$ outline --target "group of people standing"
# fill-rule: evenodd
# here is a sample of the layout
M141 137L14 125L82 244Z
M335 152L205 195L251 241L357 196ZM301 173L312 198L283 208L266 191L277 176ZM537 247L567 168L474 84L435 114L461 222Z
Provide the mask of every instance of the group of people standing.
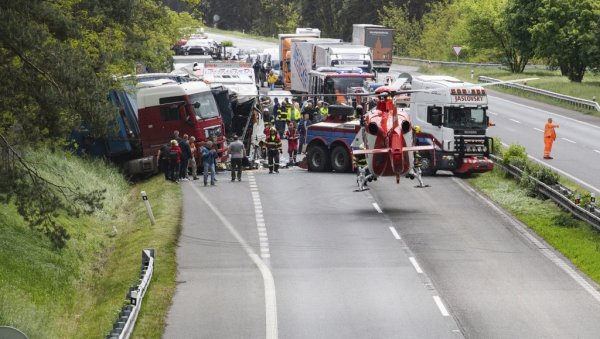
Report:
M197 143L195 137L185 134L181 138L178 131L174 131L172 140L160 148L157 155L158 167L165 175L165 180L170 180L174 182L188 181L188 179L190 169L194 181L198 179L198 163L202 163L204 185L208 185L208 177L210 174L210 184L214 186L216 181L215 174L215 166L217 155L216 145L211 141Z

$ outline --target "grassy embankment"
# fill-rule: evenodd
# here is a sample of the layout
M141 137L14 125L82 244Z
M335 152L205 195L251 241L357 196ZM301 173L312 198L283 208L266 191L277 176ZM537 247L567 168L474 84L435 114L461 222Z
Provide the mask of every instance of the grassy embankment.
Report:
M485 76L503 80L507 80L536 77L540 79L526 83L530 86L574 97L590 100L594 97L600 101L600 75L587 74L582 83L572 83L565 77L560 75L561 72L536 69L526 69L524 73L520 74L514 74L505 69L493 68L447 67L449 66L421 66L419 72L427 74L441 74L450 75L466 81L477 82L478 76ZM600 116L600 112L576 107L551 98L535 94L513 89L505 88L498 86L494 86L489 89L523 97L569 109ZM473 80L471 80L471 69L474 75Z
M600 233L587 223L575 219L557 205L549 200L541 200L536 198L528 197L525 189L520 186L514 179L507 177L501 170L497 169L491 172L477 175L467 180L470 184L481 191L496 203L534 231L568 259L583 272L596 282L600 284Z
M129 287L135 283L140 268L142 248L156 248L155 272L135 330L136 336L158 338L163 334L165 316L175 289L175 276L176 272L175 251L181 215L181 197L179 187L165 182L160 175L131 186L114 168L96 160L85 160L68 155L41 151L28 153L28 159L55 181L65 185L84 189L107 188L105 206L92 215L79 218L60 217L60 221L71 234L67 246L60 250L53 249L47 238L32 230L17 213L13 205L0 205L0 324L17 327L32 338L80 338L103 337L111 330ZM140 196L142 190L147 191L157 222L156 226L151 226ZM117 232L113 235L113 225Z

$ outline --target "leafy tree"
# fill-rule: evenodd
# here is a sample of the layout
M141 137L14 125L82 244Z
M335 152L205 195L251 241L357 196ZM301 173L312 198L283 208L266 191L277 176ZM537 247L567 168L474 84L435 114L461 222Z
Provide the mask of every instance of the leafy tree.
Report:
M0 1L0 63L0 89L3 94L0 98L0 135L2 139L0 155L14 155L8 166L0 166L0 196L14 201L19 211L32 227L47 235L57 247L64 246L69 236L56 221L59 211L74 215L91 212L103 203L103 190L83 192L76 188L67 188L49 180L21 155L30 147L44 147L61 151L67 142L69 133L82 124L86 125L94 135L104 135L114 122L115 108L106 100L108 91L114 86L113 76L132 72L137 61L155 70L166 70L170 67L171 43L179 37L181 28L198 24L188 13L176 13L155 0L57 0L51 1L31 0L25 5L20 1ZM198 0L184 0L189 4L197 4Z
M556 61L564 75L574 82L581 82L588 67L598 65L600 58L600 47L598 43L600 15L600 3L596 0L540 0L540 5L535 13L538 19L530 31L536 44L537 51L540 56Z
M469 45L473 48L473 52L487 60L502 60L513 73L522 73L529 60L534 54L534 49L528 29L531 25L531 16L517 3L504 0L488 0L486 1L463 1L469 8L467 19ZM525 7L530 7L530 3Z
M379 20L382 25L395 29L394 36L394 54L404 56L408 56L411 49L418 41L420 37L421 29L419 22L410 18L407 7L386 5L379 12Z

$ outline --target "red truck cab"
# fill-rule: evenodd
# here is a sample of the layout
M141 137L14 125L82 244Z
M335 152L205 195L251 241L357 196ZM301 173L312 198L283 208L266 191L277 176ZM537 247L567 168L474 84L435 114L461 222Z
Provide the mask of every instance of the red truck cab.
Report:
M182 137L185 133L195 137L197 141L213 141L216 145L220 157L227 157L227 147L224 132L224 125L215 100L208 85L200 81L195 81L180 83L167 79L150 81L138 83L136 99L141 142L144 156L156 155L161 146L173 139L173 132L177 129Z

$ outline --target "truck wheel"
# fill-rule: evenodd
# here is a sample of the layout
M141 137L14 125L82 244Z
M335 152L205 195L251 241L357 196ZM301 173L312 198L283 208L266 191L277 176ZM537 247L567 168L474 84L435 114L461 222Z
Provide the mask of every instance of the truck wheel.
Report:
M423 175L431 176L435 175L435 174L437 170L433 167L433 163L430 157L422 157L421 160L421 171Z
M190 54L189 53L188 51L184 51L183 54L184 55L186 56Z
M331 167L329 155L327 149L323 146L314 146L310 147L307 153L307 159L308 167L309 171L320 172L330 171L330 167Z
M347 150L344 146L339 146L339 145L335 147L331 153L331 165L332 169L336 172L349 172L350 168L351 168L350 157Z

